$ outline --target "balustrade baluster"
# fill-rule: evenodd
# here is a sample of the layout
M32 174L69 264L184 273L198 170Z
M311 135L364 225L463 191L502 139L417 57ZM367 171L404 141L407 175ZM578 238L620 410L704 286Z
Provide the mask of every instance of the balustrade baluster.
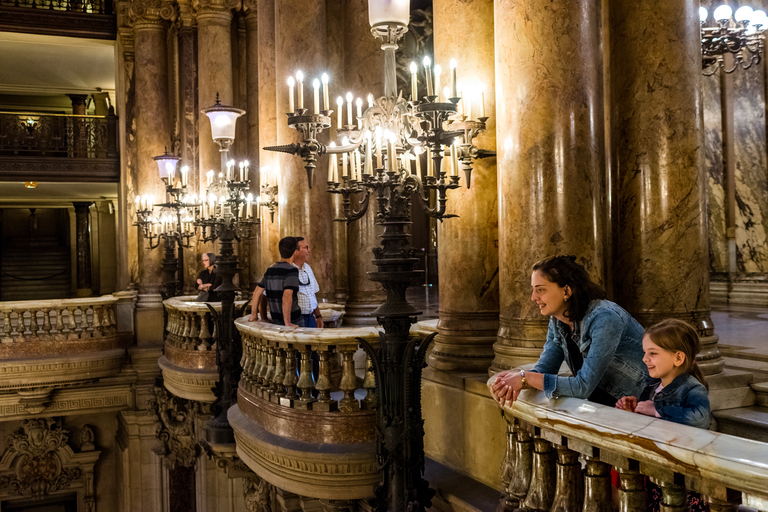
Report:
M660 487L662 496L661 503L659 509L660 512L688 512L687 497L687 492L684 486L673 482L660 480L655 483Z
M248 371L248 367L250 363L251 337L248 335L241 333L242 353L240 362L241 372L241 377L238 385L239 389L250 391L250 379L251 377Z
M517 424L514 429L516 435L515 440L515 459L513 473L513 477L510 482L507 491L510 499L518 505L524 500L530 487L532 472L533 443L529 433Z
M318 379L315 388L318 392L317 402L313 404L312 409L325 412L336 411L338 407L338 403L331 398L330 394L333 386L331 379L330 347L318 347L319 359Z
M611 466L601 461L595 457L585 457L586 463L585 488L584 506L581 512L613 512L614 508L612 498L611 489L610 472Z
M367 410L374 409L378 406L378 402L376 392L376 380L372 361L370 357L366 354L366 370L363 383L363 387L367 390L367 393L361 404L362 408Z
M254 392L259 396L261 396L263 386L263 382L261 377L261 373L266 362L266 357L265 348L263 344L264 339L257 339L254 348L254 358L255 356L254 367L252 373L255 387Z
M67 318L66 322L62 322L62 328L61 332L64 334L68 334L72 332L72 328L71 330L70 327L74 327L75 324L72 310L68 306L64 310L67 314Z
M29 310L25 310L23 314L24 330L23 334L26 338L26 336L31 336L36 329L37 328L35 315ZM27 318L29 318L29 323L27 323Z
M101 333L101 306L93 306L92 309L93 313L92 314L92 330L96 333Z
M569 449L565 446L557 446L557 452L556 475L556 485L555 496L551 510L553 512L567 512L576 511L582 508L583 500L583 481L581 466L578 460L580 454Z
M51 334L52 328L50 320L50 308L43 308L43 322L42 329L45 334Z
M12 342L13 338L11 336L12 329L11 328L11 311L5 310L7 311L3 311L3 342L6 343Z
M514 475L515 449L514 417L511 424L509 418L505 417L507 420L507 441L505 455L502 461L500 471L500 479L503 483L503 487L496 512L513 512L519 503L510 496L508 490L509 484Z
M79 335L83 332L83 325L85 318L85 314L80 307L76 307L73 312L75 325L74 332Z
M108 309L109 319L109 324L113 333L117 331L116 312L116 307L113 303Z
M725 499L720 499L709 496L702 495L702 499L708 501L710 512L736 512L739 508L742 502L742 493L729 489L727 489Z
M60 308L56 308L55 313L56 311L56 321L55 319L56 325L56 333L63 333L64 326L63 319L63 310Z
M264 398L270 399L273 391L272 382L276 372L276 362L275 347L271 346L267 346L267 359L266 372L263 379L264 385Z
M44 319L38 319L38 313L42 312L39 310L33 310L31 313L31 317L33 322L31 328L32 332L38 337L42 336L45 332L43 328Z
M199 324L200 320L200 316L195 313L191 313L190 331L189 335L190 337L190 341L195 348L199 350L203 350L205 349L200 347L200 337L199 339L200 331Z
M87 306L84 313L84 319L86 323L86 327L85 328L86 332L93 333L94 329L94 317L95 317L94 313L93 308Z
M636 469L637 463L632 461L629 469L619 469L619 487L618 491L619 501L619 512L643 512L647 509L645 483L645 477Z
M191 325L192 315L185 313L181 316L182 322L182 331L181 336L183 340L185 350L186 349L191 349L194 347L194 343L192 339L190 339Z
M298 401L294 402L294 408L308 408L316 399L312 396L312 392L315 386L314 378L312 372L311 352L308 346L303 348L300 352L300 368L297 386L301 391L301 395Z
M281 405L287 406L291 406L298 396L296 387L298 382L296 367L297 349L290 347L287 350L285 379L284 379L283 383L286 388L286 392L285 397L280 400Z
M279 403L279 399L285 396L285 388L283 384L286 372L286 354L284 349L278 347L276 350L276 361L275 374L272 382L273 386L272 387L275 397L277 398L276 402Z
M23 316L18 311L14 311L11 313L15 316L12 319L11 327L12 325L11 338L15 338L21 335L20 330L23 330ZM12 321L15 319L15 322Z
M268 399L269 397L269 383L266 378L269 368L268 352L269 350L266 344L261 344L261 363L259 375L259 382L261 391L260 394L263 398ZM262 343L266 343L266 340L262 340Z
M360 406L355 398L354 394L358 386L357 377L355 373L354 350L347 348L341 351L342 359L342 375L339 388L343 391L344 395L339 404L339 409L343 412L353 412L359 410Z
M548 511L552 504L554 496L555 484L555 458L551 443L540 437L536 436L533 441L534 447L532 462L531 484L527 494L520 508L529 511Z
M201 315L201 321L199 339L200 337L200 344L204 347L203 350L211 350L211 334L208 327L208 323L209 313L204 313L206 314Z

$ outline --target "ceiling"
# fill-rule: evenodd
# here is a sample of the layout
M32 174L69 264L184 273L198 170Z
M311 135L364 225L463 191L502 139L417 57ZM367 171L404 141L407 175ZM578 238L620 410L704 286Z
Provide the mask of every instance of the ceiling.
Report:
M73 201L88 201L111 200L117 202L118 183L64 183L40 182L35 189L26 189L23 182L0 182L0 208L53 207L69 207Z
M115 41L5 32L0 32L0 91L12 94L33 95L85 94L95 92L99 89L112 95L115 89Z

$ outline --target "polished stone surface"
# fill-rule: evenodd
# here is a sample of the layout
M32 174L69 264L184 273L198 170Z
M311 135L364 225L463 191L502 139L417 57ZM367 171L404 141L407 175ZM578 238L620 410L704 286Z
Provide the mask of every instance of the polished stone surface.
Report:
M496 76L499 197L500 324L493 368L501 368L536 360L543 345L546 322L530 299L530 269L535 261L553 254L575 254L597 281L603 282L604 210L605 206L604 175L603 87L597 3L585 0L556 0L551 2L498 0L494 4L494 26L505 28L496 32Z

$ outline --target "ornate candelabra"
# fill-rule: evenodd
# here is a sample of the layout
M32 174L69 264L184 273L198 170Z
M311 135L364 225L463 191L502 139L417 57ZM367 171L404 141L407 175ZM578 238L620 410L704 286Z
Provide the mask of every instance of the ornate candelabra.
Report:
M278 185L270 175L269 169L265 167L261 169L260 176L260 193L257 199L257 205L259 208L264 207L269 211L270 217L270 221L274 223L274 217L278 203Z
M181 158L168 154L167 149L164 154L154 158L165 186L166 199L164 203L154 204L153 196L137 197L137 222L134 224L140 228L151 249L157 248L162 241L164 247L163 270L163 288L161 292L163 299L182 294L183 289L184 266L183 261L183 248L190 248L190 239L194 235L193 218L195 210L198 205L187 193L187 182L188 168L182 167L180 181L176 180L176 167ZM159 212L155 214L155 207L161 208Z
M232 279L239 269L233 242L252 237L254 228L260 221L253 216L251 198L245 194L250 186L248 163L243 161L237 170L233 162L227 159L228 150L235 138L235 122L245 111L220 104L217 93L216 105L202 110L210 119L213 139L220 146L222 169L216 180L209 171L206 199L197 212L195 223L200 229L202 241L218 241L220 246L217 261L217 272L222 276L222 284L214 290L221 296L221 312L208 304L217 327L216 356L219 378L214 389L215 400L211 406L212 417L209 421L206 431L207 441L212 444L223 444L234 443L234 435L227 418L227 411L236 401L237 385L241 370L239 364L242 352L239 336L233 324L235 314L235 295L238 290Z
M387 301L374 312L383 328L380 348L375 349L364 340L359 341L371 357L375 371L378 408L379 463L382 467L382 481L375 491L380 511L423 511L430 506L433 493L424 477L423 422L421 412L421 373L427 348L434 335L422 340L409 337L409 328L420 312L405 299L406 289L423 278L410 242L411 202L414 197L421 203L428 215L441 221L454 215L447 213L447 192L460 187L459 168L463 170L469 187L473 159L496 155L474 146L474 140L485 128L486 117L480 104L480 115L473 120L470 107L457 91L456 66L452 62L452 86L443 93L438 84L439 71L425 58L426 95L419 96L415 64L411 65L412 88L409 102L396 89L395 55L399 40L407 30L410 6L408 1L370 0L369 5L372 33L379 41L385 57L385 95L375 101L369 94L367 111L362 112L362 100L357 99L357 124L353 124L351 93L347 95L347 120L343 125L343 98L337 99L336 128L341 143L332 142L327 146L318 141L318 135L332 126L334 115L328 104L327 77L323 77L323 109L319 99L320 80L314 80L314 108L312 112L303 105L302 75L290 79L288 124L301 134L302 142L267 149L297 155L303 159L311 187L319 155L330 154L326 185L328 192L341 195L345 221L352 222L366 214L372 193L377 200L377 223L383 227L380 246L374 250L376 271L370 273L370 279L381 283L387 293ZM298 108L294 108L293 87L299 82ZM427 153L423 170L421 155Z
M722 5L714 9L713 16L717 26L705 26L709 15L706 8L700 6L702 53L702 64L705 76L709 76L721 69L727 73L731 73L739 68L746 69L760 62L764 44L764 30L768 23L768 17L764 11L760 10L754 11L749 6L741 6L734 14L730 6ZM723 57L726 54L733 54L734 63L730 68L725 65Z

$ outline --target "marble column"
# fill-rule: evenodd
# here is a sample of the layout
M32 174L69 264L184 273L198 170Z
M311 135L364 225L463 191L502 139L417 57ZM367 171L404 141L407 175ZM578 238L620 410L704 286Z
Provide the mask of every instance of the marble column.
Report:
M245 76L246 84L246 93L247 153L251 159L251 184L250 191L254 198L259 197L259 176L257 171L260 167L260 140L259 61L259 33L258 4L257 0L246 0L242 3L245 10L245 32L246 46L245 50L246 70ZM248 280L251 287L257 283L263 275L264 269L261 263L260 235L247 242L249 246L248 257Z
M201 109L215 105L217 92L222 105L233 105L232 37L231 32L232 14L231 10L236 4L231 0L202 0L196 2L198 73L198 104ZM205 174L211 169L218 173L221 169L221 156L218 145L212 140L210 121L206 115L200 114L198 118L198 144L200 163L199 182L201 191L205 189ZM244 136L244 132L240 130L235 137ZM243 121L239 121L238 126L242 128Z
M90 224L90 210L91 202L74 202L76 231L76 293L78 297L87 297L93 295L92 284L91 261Z
M440 276L438 333L429 360L429 365L440 370L486 371L494 357L493 346L499 326L497 172L495 158L473 160L471 189L462 188L449 193L448 211L460 216L438 224L438 271ZM468 86L482 84L485 89L485 109L490 115L486 131L474 141L480 149L496 150L495 84L494 42L493 38L494 0L471 0L459 3L448 0L434 0L434 61L444 69L443 83L449 84L449 62L453 58L457 59L459 79ZM450 276L462 276L458 280Z
M692 0L673 2L649 0L642 2L617 2L610 5L612 125L616 164L618 213L616 220L616 259L614 279L617 301L646 327L666 317L682 318L697 327L703 344L699 365L705 374L718 373L724 368L710 316L708 248L706 234L706 193L702 164L701 102L700 98L701 62L698 15L699 2Z
M380 246L379 235L383 229L376 224L377 201L372 197L368 213L347 227L347 244L348 292L344 323L351 325L377 325L377 318L370 313L385 301L386 295L381 284L370 280L367 273L377 271L373 263L373 248ZM343 65L344 87L358 97L365 99L370 92L377 98L384 94L384 52L370 31L367 0L351 0L343 4Z
M496 111L498 148L500 324L492 369L498 370L537 360L545 340L546 322L530 299L531 266L540 258L560 254L573 254L598 282L603 282L604 182L604 154L602 59L599 32L599 7L595 0L494 0L496 83Z
M120 178L117 206L117 254L116 289L124 291L134 284L138 263L138 230L131 225L135 220L135 206L133 202L138 188L135 178L135 125L133 121L135 117L134 48L133 31L128 22L129 14L121 10L118 15L117 68L121 71L117 72L117 106L119 130Z
M313 188L309 189L303 161L297 156L279 153L274 160L276 166L279 191L279 204L278 208L280 236L302 236L307 239L311 247L310 264L321 288L317 298L331 297L334 291L332 254L331 199L325 188L325 171L327 167L327 156L318 159ZM285 114L288 110L288 88L286 84L287 77L300 70L305 74L304 93L305 105L311 105L312 95L311 82L316 77L320 77L327 65L325 53L326 33L325 3L314 0L275 0L275 66L277 107L277 136L279 145L295 143L300 139L298 133L287 125Z
M262 149L267 146L277 145L277 119L284 120L284 113L278 112L275 67L275 0L257 0L258 42L258 102L259 122L258 126L259 146L258 175L260 180L263 173L269 173L274 176L277 169L278 154ZM262 221L260 233L261 249L261 258L260 273L263 274L267 267L279 260L278 243L280 237L279 224L279 215L275 215L274 222L270 217L269 212L262 207ZM280 80L279 85L284 85L285 81Z
M136 205L131 203L136 195L153 196L157 202L164 198L165 190L152 157L162 154L170 142L167 54L167 22L175 13L171 3L152 4L136 0L132 5L134 16L135 86L135 127L136 157L133 182L136 190L128 197L128 210L135 213ZM162 252L158 250L150 250L141 234L138 241L138 280L139 292L136 314L136 326L137 344L142 345L162 344L163 320L160 292Z

